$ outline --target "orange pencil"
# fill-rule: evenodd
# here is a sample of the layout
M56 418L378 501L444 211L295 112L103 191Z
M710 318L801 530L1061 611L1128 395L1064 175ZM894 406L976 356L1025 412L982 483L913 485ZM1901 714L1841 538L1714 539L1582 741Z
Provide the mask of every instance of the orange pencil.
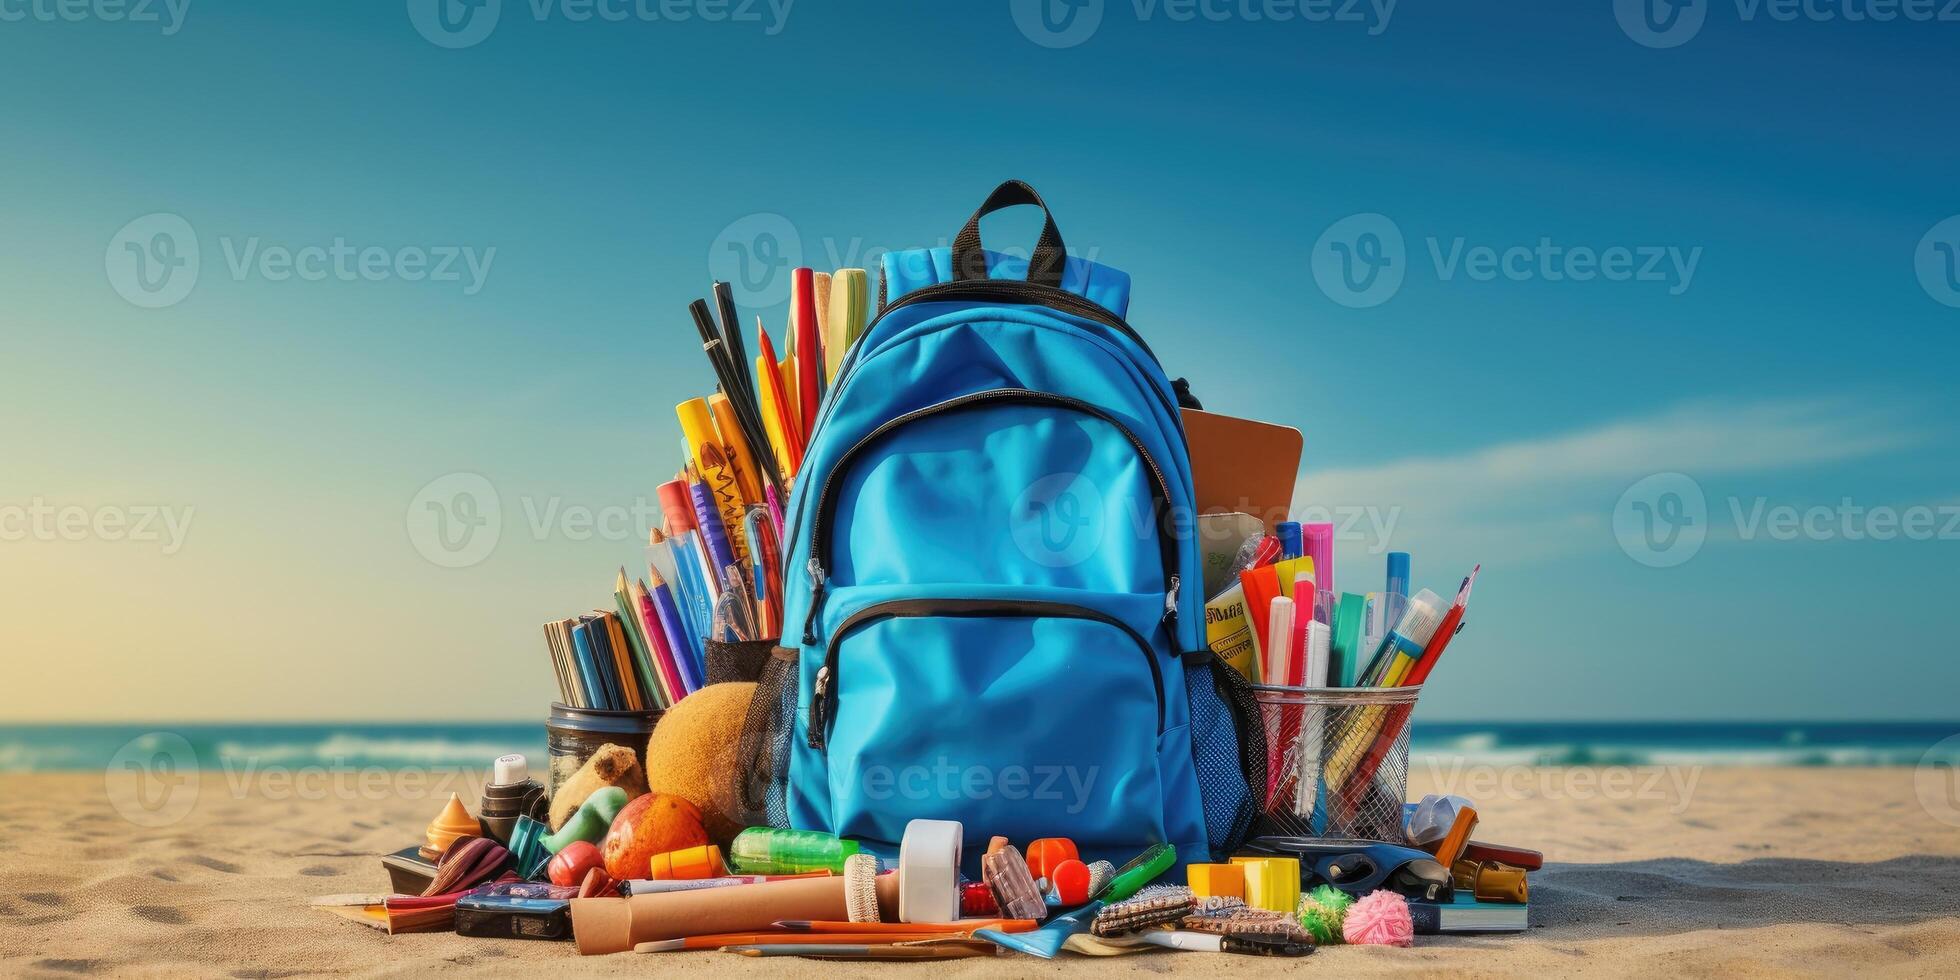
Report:
M803 446L800 428L794 421L794 404L788 399L779 370L763 371L759 365L758 374L767 376L758 378L758 385L767 385L770 389L781 421L785 443L784 448L789 458L792 470L800 469L803 452ZM773 345L766 330L758 324L760 359L771 368L778 364Z
M642 953L653 953L721 948L727 946L759 944L798 944L803 945L848 943L854 938L873 943L883 943L891 940L893 934L871 931L860 932L808 933L778 932L714 934L638 943L633 950ZM907 942L934 939L955 939L970 938L971 932L945 931L903 934Z
M985 928L1008 933L1031 931L1039 924L1034 920L1022 919L971 919L948 923L862 923L843 921L801 920L779 920L773 924L777 927L792 933L818 933L833 934L843 932L874 933L896 935L943 932L950 930L970 932Z

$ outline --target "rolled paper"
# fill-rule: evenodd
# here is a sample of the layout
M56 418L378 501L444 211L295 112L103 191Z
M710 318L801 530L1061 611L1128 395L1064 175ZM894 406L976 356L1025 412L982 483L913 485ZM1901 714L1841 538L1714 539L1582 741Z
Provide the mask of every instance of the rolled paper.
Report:
M572 899L571 908L575 940L581 955L627 952L641 943L700 935L771 930L779 920L847 921L848 917L845 882L842 876L785 880L732 887L634 895L629 898L602 898ZM898 875L879 875L876 884L882 916L894 919L898 900Z

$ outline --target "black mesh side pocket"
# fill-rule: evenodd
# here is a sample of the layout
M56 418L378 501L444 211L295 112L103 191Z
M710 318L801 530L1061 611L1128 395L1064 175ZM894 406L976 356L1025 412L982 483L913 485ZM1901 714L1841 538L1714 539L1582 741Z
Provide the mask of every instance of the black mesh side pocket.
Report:
M1238 737L1239 766L1249 790L1251 806L1243 821L1236 824L1227 848L1237 848L1250 830L1254 816L1264 810L1268 773L1267 743L1263 715L1250 682L1237 670L1221 659L1214 657L1209 664L1219 697L1230 711Z
M760 678L775 648L776 639L751 641L729 641L709 640L705 642L706 684L729 682L754 682Z
M741 732L737 758L742 770L740 801L745 825L788 827L786 795L790 753L797 701L798 649L774 646L755 675L756 688Z

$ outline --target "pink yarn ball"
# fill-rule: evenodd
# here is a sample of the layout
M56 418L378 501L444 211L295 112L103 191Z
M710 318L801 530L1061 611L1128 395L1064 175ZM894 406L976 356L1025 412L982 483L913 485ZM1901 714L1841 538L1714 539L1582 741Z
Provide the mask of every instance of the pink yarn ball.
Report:
M1343 925L1343 937L1348 944L1408 947L1413 945L1413 923L1406 899L1398 893L1379 890L1358 899L1347 911Z

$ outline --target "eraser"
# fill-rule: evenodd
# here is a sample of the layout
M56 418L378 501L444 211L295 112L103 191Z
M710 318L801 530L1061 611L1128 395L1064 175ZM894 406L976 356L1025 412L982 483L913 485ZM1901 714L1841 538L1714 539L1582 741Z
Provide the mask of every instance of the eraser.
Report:
M1049 875L1050 885L1063 907L1079 905L1087 902L1089 897L1090 875L1087 865L1076 859L1067 859L1056 864Z
M1240 866L1244 875L1244 898L1248 906L1291 914L1299 903L1300 867L1298 858L1266 857L1234 857L1231 862Z
M1237 864L1192 864L1187 866L1187 881L1194 894L1199 898L1218 897L1244 898L1245 878L1243 868Z
M650 880L692 880L723 876L727 873L719 846L711 844L651 855L649 876Z
M1054 868L1064 861L1080 859L1075 842L1066 838L1044 838L1030 841L1025 852L1031 873L1038 879L1051 879Z

